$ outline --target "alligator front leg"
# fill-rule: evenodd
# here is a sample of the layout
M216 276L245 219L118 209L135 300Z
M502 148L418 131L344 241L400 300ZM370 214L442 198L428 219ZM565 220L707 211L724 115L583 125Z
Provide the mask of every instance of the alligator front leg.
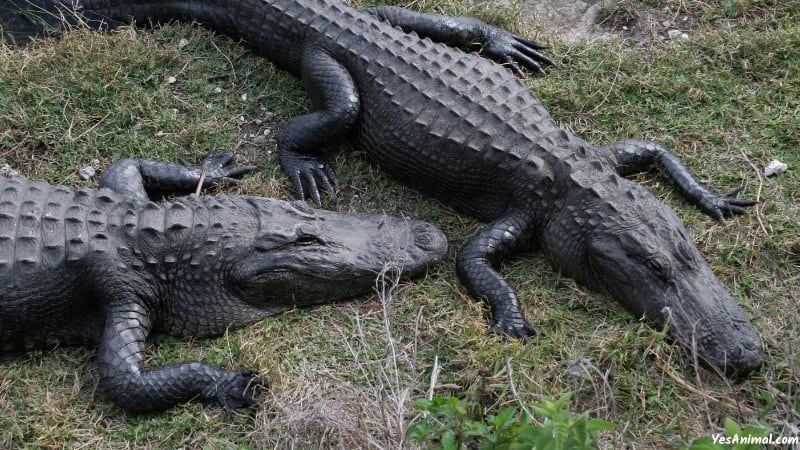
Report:
M527 338L536 334L536 330L525 319L514 289L493 267L528 239L528 221L522 213L515 213L500 219L489 225L477 235L471 238L457 256L456 269L461 282L466 286L470 294L487 302L492 312L492 323L489 330L515 337Z
M145 201L149 200L148 191L158 191L177 194L182 194L195 191L202 178L204 188L222 184L236 185L240 182L237 178L253 170L256 166L232 166L233 153L227 151L216 155L213 148L199 165L191 165L185 162L181 165L146 159L128 159L117 161L103 171L100 181L100 187L107 188L130 198Z
M532 71L543 73L543 65L554 65L553 61L545 55L538 51L547 47L476 19L414 12L401 7L381 6L369 8L364 10L407 32L416 32L419 36L428 38L437 42L461 46L480 44L482 53L508 66L518 74L522 74L520 64Z
M140 302L124 295L109 306L99 349L99 357L101 384L107 395L120 407L130 412L141 412L158 410L195 399L219 402L230 415L239 407L255 404L254 391L265 384L250 370L230 371L197 362L191 362L167 365L146 371L143 366L145 340L151 328L150 315L146 307Z
M717 220L721 221L725 217L747 213L745 207L755 205L757 201L745 199L737 199L736 195L742 188L737 188L726 194L720 195L700 184L694 177L686 165L673 153L658 143L644 140L627 140L600 148L609 151L612 161L621 175L629 174L648 169L653 166L657 167L675 182L681 194L694 204L706 214Z
M287 125L277 136L277 143L282 167L293 182L301 199L309 195L317 206L321 207L320 190L330 193L339 182L331 166L321 154L322 148L335 139L342 137L353 125L358 117L359 105L359 95L352 78L347 69L322 49L314 48L304 52L302 63L302 77L314 109L312 113L294 118Z

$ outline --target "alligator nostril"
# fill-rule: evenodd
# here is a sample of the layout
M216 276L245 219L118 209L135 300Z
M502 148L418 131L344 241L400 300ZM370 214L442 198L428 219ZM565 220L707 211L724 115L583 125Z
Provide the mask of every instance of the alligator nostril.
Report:
M744 353L761 353L762 349L762 344L760 339L754 338L756 339L746 340L742 345Z
M743 377L759 369L764 364L764 355L761 346L752 342L748 342L742 344L731 350L731 357L726 371L731 375L738 377Z
M430 228L422 224L418 224L413 227L414 239L415 245L425 250L431 250L433 247L433 240L430 232Z
M417 223L412 227L412 231L415 245L419 248L426 251L436 251L442 248L445 241L444 237L440 231L432 225L427 223L421 222L423 223Z

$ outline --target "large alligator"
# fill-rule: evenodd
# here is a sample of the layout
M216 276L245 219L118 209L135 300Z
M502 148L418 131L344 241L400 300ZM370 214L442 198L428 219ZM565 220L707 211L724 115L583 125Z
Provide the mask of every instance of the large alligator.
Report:
M700 184L675 154L654 142L634 140L598 147L558 127L544 106L514 74L523 66L537 71L550 62L537 44L475 19L416 13L397 7L353 8L335 0L75 0L79 11L123 21L133 19L140 23L191 20L246 42L280 67L302 78L310 95L313 112L293 119L277 137L281 163L302 197L309 196L320 205L320 191L333 191L338 181L323 152L326 142L346 135L374 161L399 180L490 224L463 247L456 258L457 272L470 293L489 303L493 316L491 329L513 336L530 337L536 330L525 320L516 293L494 267L522 247L539 246L555 269L597 290L607 292L638 317L645 316L658 328L668 323L674 337L703 360L729 374L744 375L760 367L763 360L762 343L746 316L709 268L675 213L642 187L621 176L654 165L671 178L685 197L715 219L742 213L754 201L735 199L735 192L721 196ZM479 44L483 53L514 70L450 45Z
M144 160L124 160L104 172L101 190L73 190L19 177L0 177L0 351L15 352L66 345L99 345L100 386L117 405L131 412L156 410L193 399L217 401L228 411L255 403L254 390L263 383L252 370L228 370L193 361L152 368L144 368L145 340L153 330L180 336L202 337L219 335L295 307L315 305L364 294L374 289L378 274L394 265L405 276L417 275L444 255L447 239L429 223L384 215L348 214L312 209L304 203L245 196L186 196L165 204L149 203L144 187L186 192L198 184L200 169ZM244 170L227 164L230 153L207 159L205 185L224 181Z

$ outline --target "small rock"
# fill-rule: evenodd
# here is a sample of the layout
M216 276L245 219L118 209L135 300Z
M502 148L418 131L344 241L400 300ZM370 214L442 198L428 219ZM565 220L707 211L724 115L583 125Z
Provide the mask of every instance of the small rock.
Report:
M253 144L258 145L263 145L267 140L266 136L262 135L256 135L252 140Z
M778 160L773 160L765 167L764 172L765 176L768 177L782 174L788 170L788 165Z
M87 180L87 181L94 177L96 174L96 170L91 166L85 166L79 170L79 175L83 180Z
M13 169L7 164L3 164L0 168L0 175L5 176L15 176L19 174L19 172Z
M583 357L578 359L571 361L568 367L568 374L571 379L576 382L584 380L590 380L591 378L586 368L591 366L591 362L587 358Z
M674 40L681 39L686 40L690 39L688 34L676 29L668 30L667 34L669 38Z

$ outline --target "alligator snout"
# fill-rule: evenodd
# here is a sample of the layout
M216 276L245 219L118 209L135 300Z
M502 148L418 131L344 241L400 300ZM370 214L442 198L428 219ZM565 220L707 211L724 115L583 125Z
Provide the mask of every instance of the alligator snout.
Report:
M760 339L755 336L738 343L730 352L730 362L725 365L725 370L727 375L735 377L742 377L761 368L764 362L764 355Z

